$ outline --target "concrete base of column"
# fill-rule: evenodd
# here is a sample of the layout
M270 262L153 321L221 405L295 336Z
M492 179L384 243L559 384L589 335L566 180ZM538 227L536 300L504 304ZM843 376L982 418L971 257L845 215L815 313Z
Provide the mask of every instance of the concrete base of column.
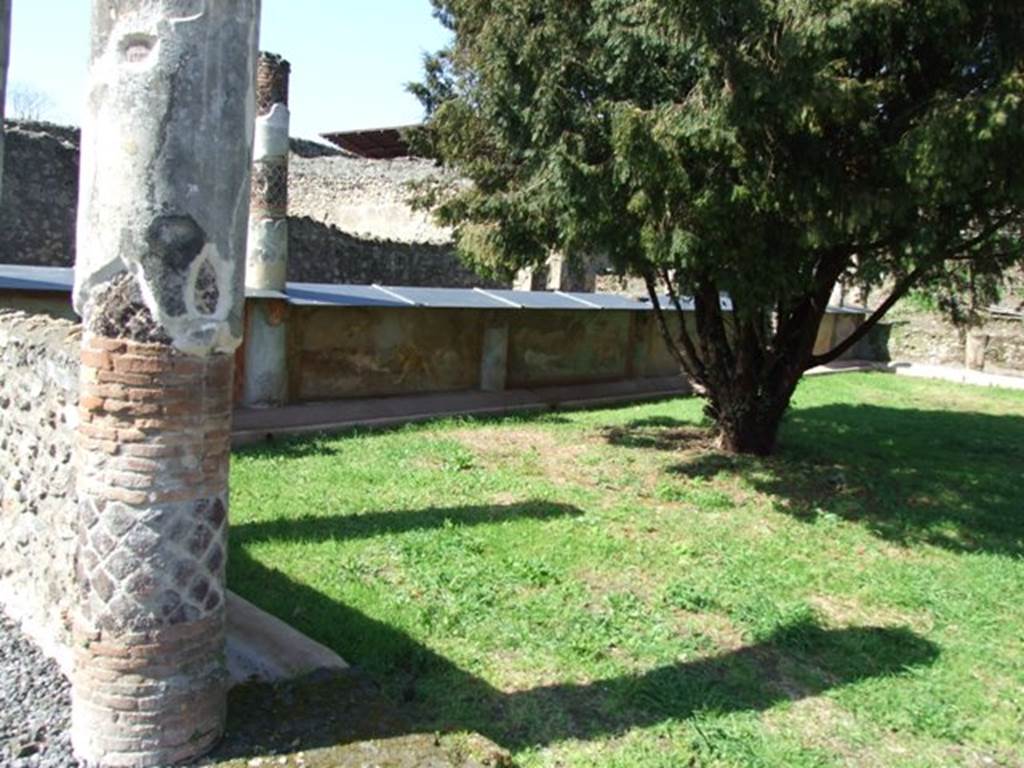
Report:
M74 629L72 740L77 756L89 765L138 768L192 761L212 748L224 729L227 681L224 653L227 487L233 359L230 355L187 356L167 346L89 336L83 341L78 430L78 486L79 506L76 578L81 594Z

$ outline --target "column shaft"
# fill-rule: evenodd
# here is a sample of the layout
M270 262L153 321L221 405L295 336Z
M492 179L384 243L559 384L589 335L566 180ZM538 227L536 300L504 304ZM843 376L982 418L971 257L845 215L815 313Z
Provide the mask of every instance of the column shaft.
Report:
M214 746L223 729L225 712L224 607L230 425L233 355L242 335L244 253L248 215L259 0L164 0L94 0L88 110L83 126L75 306L83 318L77 472L79 508L76 573L81 599L74 619L75 661L72 679L72 740L78 758L90 765L141 768L192 761Z
M256 119L249 230L246 263L246 288L255 295L249 297L246 324L242 396L243 404L253 406L281 405L287 400L287 305L278 298L259 296L259 292L284 292L286 285L288 254L288 166L290 118L288 104L290 64L279 56L261 52L257 66L256 89L257 115Z

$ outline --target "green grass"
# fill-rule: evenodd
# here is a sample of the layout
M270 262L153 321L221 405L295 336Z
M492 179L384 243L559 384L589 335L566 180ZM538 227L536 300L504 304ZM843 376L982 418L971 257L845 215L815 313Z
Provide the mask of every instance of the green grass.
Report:
M876 766L1023 765L1024 753L1024 395L876 375L820 377L802 383L783 431L779 456L767 460L735 459L715 452L694 400L521 419L447 422L382 433L302 441L239 453L233 459L230 587L334 649L373 677L419 732L480 732L512 752L522 766Z

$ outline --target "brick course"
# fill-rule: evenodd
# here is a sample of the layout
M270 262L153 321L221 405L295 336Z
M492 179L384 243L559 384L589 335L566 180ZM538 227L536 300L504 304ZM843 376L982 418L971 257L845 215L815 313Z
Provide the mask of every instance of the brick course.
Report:
M73 722L77 745L87 754L103 754L108 765L127 766L172 763L200 755L215 743L223 728L226 676L223 661L228 469L233 355L191 357L164 345L87 335L82 343L78 416L78 499L76 582L80 596L74 627L75 655Z

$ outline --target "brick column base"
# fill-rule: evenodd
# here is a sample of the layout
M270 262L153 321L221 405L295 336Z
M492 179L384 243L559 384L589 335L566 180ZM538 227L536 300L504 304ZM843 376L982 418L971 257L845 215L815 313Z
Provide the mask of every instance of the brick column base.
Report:
M76 575L81 594L74 624L75 648L72 726L78 756L89 763L130 768L170 764L192 760L209 750L222 734L226 703L226 676L224 662L224 607L227 514L227 474L230 439L232 356L188 357L163 344L148 344L90 336L83 341L79 410L78 469L79 506Z

